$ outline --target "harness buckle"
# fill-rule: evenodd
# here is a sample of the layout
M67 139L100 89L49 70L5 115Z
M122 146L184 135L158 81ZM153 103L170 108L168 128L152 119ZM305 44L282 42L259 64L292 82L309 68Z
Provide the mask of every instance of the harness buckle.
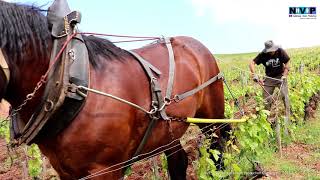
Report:
M218 75L217 79L224 79L224 75L221 71Z
M177 104L180 100L179 96L177 95L175 95L173 99Z

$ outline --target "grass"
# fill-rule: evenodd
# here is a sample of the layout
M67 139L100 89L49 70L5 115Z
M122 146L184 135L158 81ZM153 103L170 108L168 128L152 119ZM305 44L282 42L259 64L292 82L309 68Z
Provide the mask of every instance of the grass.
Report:
M264 168L266 172L271 176L266 179L316 179L320 180L320 125L320 106L317 112L316 118L297 125L292 129L294 129L292 137L283 138L283 156L282 158L276 150L276 142L270 142L268 147L265 150L263 154L258 157L258 159ZM259 52L252 52L254 53L232 54L220 54L214 55L218 61L219 66L226 76L228 80L238 79L240 83L242 78L247 78L249 69L248 66L249 62L257 56ZM287 52L291 58L290 62L293 70L290 72L290 76L294 76L298 71L297 67L302 64L304 65L305 71L313 71L317 68L319 68L320 46L316 47L293 49L286 49ZM250 164L244 160L241 165L241 169L250 169ZM264 69L262 66L258 66L256 71L260 74L264 74ZM241 69L248 72L242 73L235 69ZM239 87L238 85L231 90L235 92ZM235 81L230 82L231 86L235 84Z
M302 126L297 127L297 129L295 135L295 141L301 143L309 144L310 145L314 145L320 152L320 114L318 109L317 120L315 120L308 122Z
M286 147L284 147L283 157L280 157L279 153L273 151L271 148L266 150L266 153L261 156L260 159L263 166L270 176L270 179L301 179L320 180L320 171L319 167L320 159L320 110L318 109L316 118L308 121L304 124L298 127L295 132L295 139Z

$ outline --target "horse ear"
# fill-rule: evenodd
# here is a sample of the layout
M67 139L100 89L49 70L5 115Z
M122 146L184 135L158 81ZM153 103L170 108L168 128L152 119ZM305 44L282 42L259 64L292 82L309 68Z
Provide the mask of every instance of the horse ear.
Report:
M47 17L50 30L51 28L52 34L53 36L57 36L60 32L61 34L61 27L63 30L63 18L70 13L71 13L71 11L67 2L67 0L55 0L52 5L48 8L48 12Z

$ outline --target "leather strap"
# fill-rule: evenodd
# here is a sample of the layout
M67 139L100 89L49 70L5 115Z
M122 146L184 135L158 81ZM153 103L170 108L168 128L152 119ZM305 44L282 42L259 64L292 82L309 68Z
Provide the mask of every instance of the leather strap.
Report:
M0 66L2 69L6 77L7 83L8 85L10 78L10 72L9 67L5 59L1 49L0 50Z
M154 108L158 108L162 106L164 104L161 92L161 88L158 82L157 83L157 78L153 75L152 71L159 75L161 74L161 71L142 58L141 56L136 53L132 51L127 51L137 59L146 72L150 81L151 95L152 101L151 106ZM146 130L142 139L133 156L133 157L137 157L141 152L143 150L144 146L146 143L158 119L159 118L154 115L152 117L151 115L151 120ZM129 163L136 161L136 159L134 159Z
M139 55L136 53L132 51L127 51L131 54L138 60L147 72L147 73L150 78L151 74L153 76L151 72L148 71L148 69L150 69L158 75L161 75L161 71L157 68L155 67L150 63L144 59Z
M166 96L164 96L168 99L171 99L171 96L173 87L175 72L175 62L173 49L171 44L170 37L165 37L167 38L164 38L166 46L167 46L169 57L169 68L167 88L166 92Z
M180 101L192 95L194 95L194 94L208 86L214 82L220 79L223 79L223 73L220 72L220 73L215 76L211 78L207 81L196 88L186 92L182 94L177 95L176 94L174 98L176 101Z

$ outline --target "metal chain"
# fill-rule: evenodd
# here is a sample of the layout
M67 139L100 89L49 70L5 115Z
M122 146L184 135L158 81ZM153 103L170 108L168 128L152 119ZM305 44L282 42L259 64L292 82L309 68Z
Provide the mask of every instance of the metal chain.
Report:
M41 76L41 77L40 81L39 81L34 89L35 90L31 93L26 95L26 97L22 104L20 104L17 108L12 110L12 111L8 117L12 117L16 115L32 98L33 100L33 98L37 92L42 86L45 82L46 84L45 76Z
M235 104L237 107L242 117L244 115L244 111L243 110L240 106L238 99L234 97L234 96L225 78L223 78L223 81L232 97L235 102Z
M34 97L37 91L41 88L44 83L46 83L46 78L48 77L49 73L54 66L54 65L59 59L62 54L69 43L77 34L78 33L72 33L67 39L54 59L52 64L49 65L48 69L45 74L41 76L40 80L37 84L32 93L26 95L26 98L17 108L13 109L9 116L7 118L11 117L15 115Z

